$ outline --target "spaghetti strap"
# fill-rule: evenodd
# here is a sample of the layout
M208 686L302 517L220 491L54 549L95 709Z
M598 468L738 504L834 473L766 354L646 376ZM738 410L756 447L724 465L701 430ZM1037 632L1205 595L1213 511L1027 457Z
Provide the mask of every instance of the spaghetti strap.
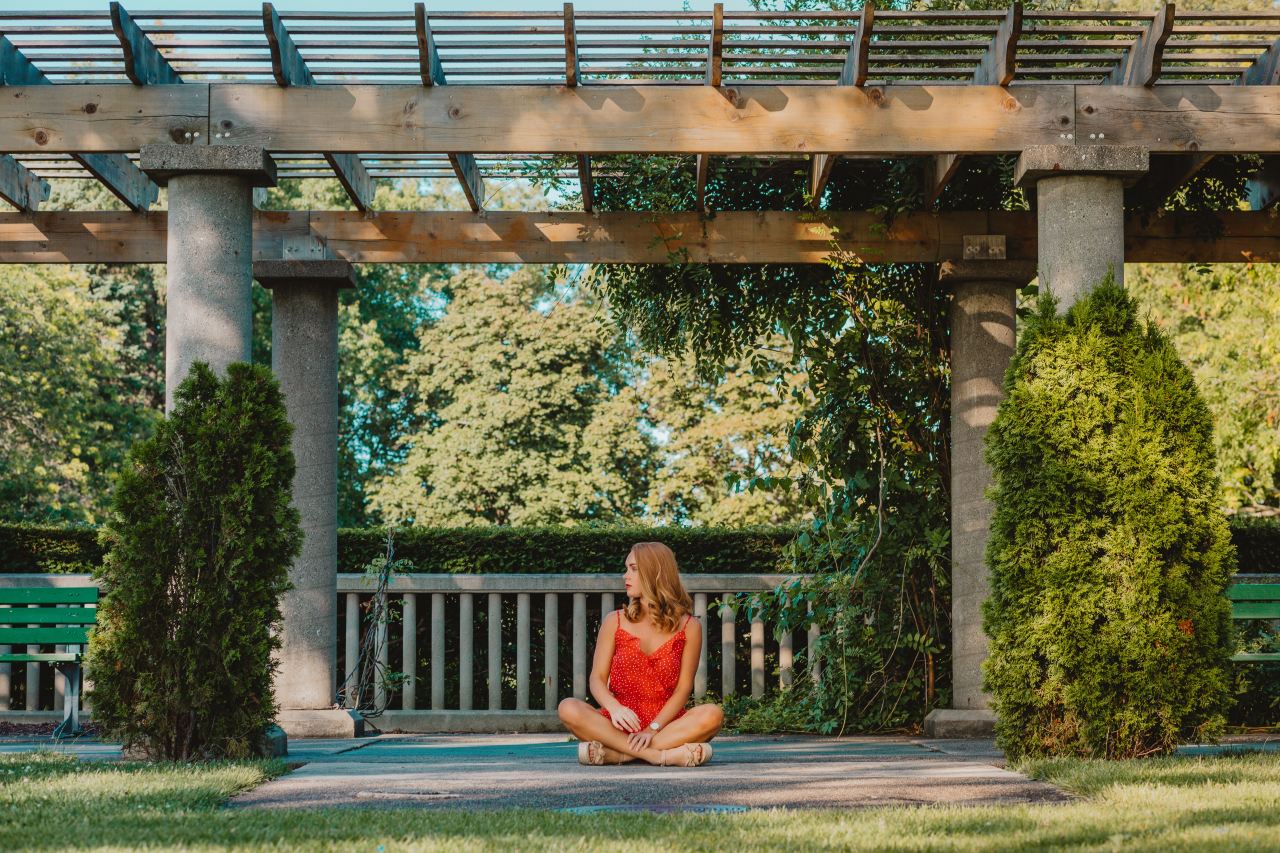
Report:
M686 614L686 618L684 622L681 627L682 632L686 628L689 622L692 617L692 614Z

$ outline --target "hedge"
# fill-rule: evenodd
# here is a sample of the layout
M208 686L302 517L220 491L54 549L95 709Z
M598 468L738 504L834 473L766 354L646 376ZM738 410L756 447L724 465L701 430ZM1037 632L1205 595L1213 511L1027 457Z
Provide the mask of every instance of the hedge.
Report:
M621 572L626 553L634 542L660 540L672 547L684 573L774 572L782 569L782 549L798 532L790 527L720 528L584 527L490 528L412 528L396 531L396 557L412 560L416 571L439 573L491 572L516 573L600 573ZM101 563L103 553L95 528L0 524L0 572L88 573ZM354 572L385 550L385 530L377 528L341 529L338 534L339 571Z

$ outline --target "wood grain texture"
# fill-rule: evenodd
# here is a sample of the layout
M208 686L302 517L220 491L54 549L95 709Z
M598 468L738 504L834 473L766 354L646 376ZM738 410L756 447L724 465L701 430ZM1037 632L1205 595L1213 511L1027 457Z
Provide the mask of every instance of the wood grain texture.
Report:
M28 212L38 210L39 204L48 199L50 190L48 182L41 179L10 155L0 155L0 198L21 211Z
M144 144L167 143L202 145L209 144L209 87L203 83L138 87L127 84L31 85L0 88L0 152L15 153L135 152ZM199 138L187 139L185 133L200 132Z
M861 11L856 38L852 41L844 63L839 81L840 85L849 85L857 87L864 87L868 76L869 52L874 23L875 8L871 0L866 0Z
M482 216L465 212L257 211L254 219L254 259L284 259L287 246L320 240L334 257L357 263L664 263L674 261L701 263L823 263L833 252L833 228L839 231L839 249L870 262L938 262L963 258L966 235L1003 236L1009 260L1036 259L1036 223L1028 212L964 212L918 213L898 217L886 231L881 217L867 213L721 212L709 219L698 214L490 212ZM0 263L164 263L167 215L163 212L38 212L0 214ZM1126 226L1126 259L1132 262L1280 262L1280 219L1267 213L1235 212L1221 215L1181 214L1130 218Z
M1134 86L1077 86L1077 107L1074 132L1076 144L1091 144L1091 136L1101 134L1098 144L1144 147L1155 153L1275 153L1280 144L1280 87L1216 85L1192 86L1162 85L1149 88Z
M323 86L297 90L243 84L214 84L211 88L211 124L228 135L220 142L263 146L274 151L336 151L513 153L646 153L731 154L812 153L918 154L956 152L1013 153L1033 144L1055 144L1073 127L1074 87L1059 85L1000 87L905 86L862 89L851 86L735 86L719 90L711 86L436 86L430 89L399 86Z
M1114 85L1152 87L1160 76L1164 47L1172 32L1175 19L1175 3L1165 3L1157 12L1144 33L1140 34L1122 59L1108 77L1107 84Z
M182 78L130 16L119 2L112 2L109 7L113 30L122 48L126 74L135 85L142 86L160 84L170 85L183 83Z
M1014 78L1016 70L1016 56L1018 44L1022 31L1023 7L1021 2L1014 2L1001 22L996 35L980 62L973 77L973 82L980 85L1008 86Z

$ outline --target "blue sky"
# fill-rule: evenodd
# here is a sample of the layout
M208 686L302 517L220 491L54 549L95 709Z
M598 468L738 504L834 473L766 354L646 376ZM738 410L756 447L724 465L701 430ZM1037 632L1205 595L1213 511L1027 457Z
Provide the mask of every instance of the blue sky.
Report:
M412 11L414 0L297 0L277 0L276 7L282 11ZM506 10L545 11L560 10L564 4L555 0L430 0L427 4L428 15L432 9L455 11L472 10ZM260 8L260 3L253 0L201 0L197 2L182 2L178 0L124 0L125 10L155 10L194 9L248 11ZM575 9L677 11L684 8L686 0L575 0ZM106 10L109 2L90 0L5 0L5 5L18 10ZM749 0L723 0L727 10L750 9ZM709 10L714 0L692 0L689 4L694 10Z

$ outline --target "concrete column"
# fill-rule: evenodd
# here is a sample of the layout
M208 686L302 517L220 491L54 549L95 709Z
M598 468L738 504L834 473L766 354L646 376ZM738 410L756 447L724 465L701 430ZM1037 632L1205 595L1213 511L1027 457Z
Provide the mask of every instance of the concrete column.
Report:
M1038 270L1041 287L1058 297L1058 309L1064 312L1111 271L1117 283L1124 284L1124 189L1148 171L1149 157L1147 149L1100 145L1081 146L1034 146L1024 151L1018 161L1015 180L1020 186L1035 189L1038 239Z
M332 710L337 690L337 591L337 450L339 410L338 369L338 291L355 285L353 269L345 260L295 260L254 262L252 275L273 293L272 366L280 382L294 433L292 443L297 467L293 487L293 502L299 511L304 536L301 554L290 569L291 590L281 600L283 620L275 690L280 710L280 725L289 736L355 736L353 717L349 712Z
M981 665L987 654L988 642L981 625L981 607L990 590L985 553L993 507L984 495L992 474L983 457L985 437L1003 395L1003 380L1015 348L1016 290L1034 277L1033 264L1018 261L984 260L945 263L940 270L940 281L954 292L950 318L951 344L951 478L952 582L952 709L936 709L925 719L925 732L930 737L988 735L995 721L987 694L982 691Z
M235 146L152 145L141 148L140 166L155 182L168 187L166 331L166 412L173 410L175 391L195 361L204 361L220 372L231 362L251 360L252 284L252 188L275 184L275 164L262 148Z

